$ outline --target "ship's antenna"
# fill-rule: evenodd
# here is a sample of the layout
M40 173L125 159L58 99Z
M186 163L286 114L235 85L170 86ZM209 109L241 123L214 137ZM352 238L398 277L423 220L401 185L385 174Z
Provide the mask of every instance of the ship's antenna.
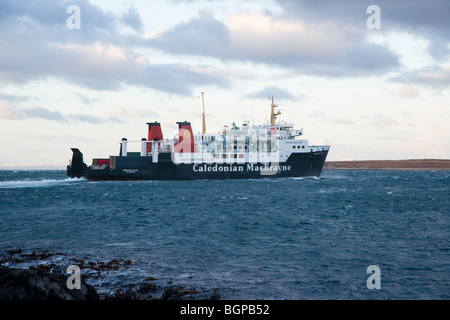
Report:
M277 116L281 114L280 110L275 113L275 108L279 106L277 105L275 105L274 102L273 95L272 97L271 112L270 123L271 121L271 126L275 126L275 121Z
M204 92L201 92L202 96L203 109L202 120L202 133L205 134L206 134L206 127L205 114L204 97Z

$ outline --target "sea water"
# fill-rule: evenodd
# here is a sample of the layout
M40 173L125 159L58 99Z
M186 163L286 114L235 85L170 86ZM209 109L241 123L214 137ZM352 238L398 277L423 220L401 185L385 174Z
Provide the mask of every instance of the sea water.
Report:
M62 253L59 263L74 263L72 258L92 260L129 259L138 263L115 274L111 271L109 280L100 283L89 277L88 282L104 291L151 276L159 281L159 285L167 284L215 290L222 299L450 299L450 171L325 170L319 178L293 178L250 180L194 181L119 181L91 182L84 179L68 179L63 171L20 171L0 171L0 255L19 249L24 252L43 251ZM371 266L376 266L378 271L375 281ZM3 264L15 267L14 262L8 261Z

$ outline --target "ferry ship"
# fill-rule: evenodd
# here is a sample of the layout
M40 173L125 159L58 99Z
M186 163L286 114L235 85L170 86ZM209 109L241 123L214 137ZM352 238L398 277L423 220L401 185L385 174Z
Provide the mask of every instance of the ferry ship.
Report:
M119 155L112 155L107 158L94 158L90 167L84 163L82 152L77 148L72 148L72 159L67 167L67 174L71 179L84 177L90 180L181 180L204 179L246 179L320 176L330 147L329 145L309 145L308 140L302 138L304 129L294 129L293 124L277 122L277 117L281 114L272 97L270 113L270 123L255 126L246 121L239 127L234 123L230 126L225 126L221 132L211 134L206 132L205 110L203 98L202 132L194 135L190 121L178 122L178 136L171 139L164 139L160 122L148 122L148 136L137 141L121 138ZM129 143L139 143L141 152L128 152Z

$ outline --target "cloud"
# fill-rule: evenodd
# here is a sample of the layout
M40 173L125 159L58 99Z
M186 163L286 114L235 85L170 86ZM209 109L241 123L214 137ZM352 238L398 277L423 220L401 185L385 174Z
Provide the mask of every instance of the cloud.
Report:
M381 15L381 28L382 32L386 31L395 32L393 31L411 32L430 40L429 52L437 59L442 59L448 56L448 50L447 46L449 41L448 34L450 27L450 19L447 18L450 11L450 2L446 0L436 0L425 2L421 0L379 0L375 2L371 0L342 0L338 1L330 0L318 0L314 1L302 0L275 0L281 6L284 18L296 20L300 19L312 22L328 21L328 22L343 26L352 26L362 30L366 29L366 22L369 15L366 11L369 6L375 4L380 7Z
M40 118L53 121L65 122L66 120L65 116L61 113L57 111L52 111L42 107L32 107L27 109L23 109L19 111L23 116L25 118Z
M394 118L378 113L377 113L370 115L366 116L362 116L362 118L368 119L370 124L379 127L386 127L395 125L399 125L399 124Z
M337 26L326 21L318 23L312 23L301 20L285 20L280 17L266 15L258 13L234 13L227 18L225 23L230 32L231 43L234 48L234 54L238 57L256 59L263 62L275 63L281 65L292 65L300 62L307 63L315 62L326 63L335 61L335 57L344 55L351 49L353 41L362 35L361 31L353 27Z
M137 32L139 33L143 31L143 26L141 18L139 14L136 10L136 9L132 7L122 16L122 20L125 25L129 26Z
M63 114L58 111L49 110L49 109L37 106L26 108L20 108L16 107L5 101L0 100L0 119L12 120L27 119L32 119L36 118L59 122L84 122L92 124L108 123L109 122L122 123L122 120L116 117L111 116L109 117L99 117L90 115L82 114Z
M328 117L326 113L320 110L319 110L309 113L308 116L310 117L318 119L325 121L334 122L332 123L343 125L353 125L356 123L355 122L347 118L342 118Z
M104 12L98 7L85 0L77 0L75 4L80 7L81 15L81 28L82 32L77 32L67 33L66 20L71 15L66 12L68 6L75 3L59 0L24 1L3 0L0 6L0 23L3 30L9 30L24 31L29 25L35 28L28 31L32 34L40 33L37 41L44 39L51 39L75 38L87 40L99 37L103 38L108 37L115 38L113 37L117 32L117 23L122 21L120 17L109 12ZM46 31L47 37L39 32L43 30Z
M209 12L201 9L196 16L155 32L152 38L143 38L143 25L140 13L132 6L122 14L106 12L86 0L77 1L82 17L81 30L68 30L65 24L68 2L48 0L37 2L25 2L5 0L0 6L0 84L21 84L54 78L95 90L119 90L128 85L149 88L171 94L189 95L199 86L211 85L223 88L229 88L234 77L251 76L241 70L207 65L197 65L190 61L183 63L163 63L153 56L142 54L140 50L149 48L177 56L213 57L228 65L232 62L251 62L252 66L262 64L287 69L297 75L315 75L325 77L354 77L383 75L391 71L398 71L401 66L398 55L390 50L386 43L369 42L366 21L368 17L366 10L373 1L293 0L276 0L280 9L273 13L267 9L261 12L243 11L230 11L222 21ZM430 41L428 51L442 61L450 55L448 51L450 22L446 13L450 11L450 3L446 0L438 0L428 3L421 1L380 0L382 31L409 30ZM420 75L404 74L404 80L445 85L449 84L448 73L444 66L443 70L424 70ZM126 33L131 28L135 33Z
M26 101L30 99L31 99L31 97L24 95L15 95L0 93L0 101L3 100L5 100L11 102L21 102Z
M157 115L156 113L148 109L130 108L126 108L122 106L118 106L111 109L108 114L112 116L113 117L122 119L125 118L144 118L148 117L149 118L156 117Z
M126 25L138 31L142 30L142 23L138 13L133 7L121 17L104 11L86 1L76 2L80 7L82 17L80 30L68 30L65 25L67 2L44 0L43 3L8 1L1 4L0 41L0 84L25 84L30 82L54 78L95 90L119 90L126 85L143 87L180 95L189 95L196 86L213 85L226 87L230 84L227 78L219 74L212 75L198 72L185 65L177 63L160 63L139 53L128 44L130 37L120 32L120 25Z
M399 96L403 97L404 98L410 98L417 97L419 94L419 92L417 88L413 86L407 85L405 85L400 88L398 92Z
M12 105L5 101L0 100L0 119L18 119L22 118L23 114L21 111L13 107Z
M77 122L84 122L92 124L113 123L121 123L125 122L123 120L116 117L111 117L95 116L83 114L68 114L64 116L64 118L63 122L68 122L72 121Z
M171 53L180 54L186 54L206 56L226 57L232 49L230 45L230 33L226 26L221 22L217 20L208 12L201 11L198 18L194 18L187 22L182 22L175 26L169 29L159 31L155 33L155 37L147 42L151 46L164 50Z
M280 88L276 86L267 86L261 90L256 92L251 93L244 96L246 98L255 98L257 99L262 98L266 99L269 97L273 97L277 100L293 100L298 99L298 97L290 92L290 91Z
M386 23L386 27L390 27L393 25L413 28L415 26L435 28L438 29L450 27L450 22L448 19L448 13L450 10L450 3L446 0L435 0L431 2L424 2L421 0L408 0L406 3L402 0L379 0L374 2L373 0L342 0L338 1L330 0L318 0L314 1L304 0L275 0L282 9L284 17L296 19L301 18L313 21L324 20L345 21L352 24L366 26L366 20L370 15L366 11L369 6L375 4L381 8L382 26Z
M356 124L352 121L348 119L344 118L330 118L330 122L331 121L338 124L349 125L353 125Z
M435 68L430 68L416 72L417 73L410 74L410 78L415 81L421 83L439 87L446 86L450 85L450 67L433 67Z
M83 103L90 106L95 104L99 102L101 100L97 98L90 98L78 92L78 93L75 94L78 99Z
M288 68L295 68L300 73L336 76L343 76L381 73L399 65L398 57L383 45L365 42L365 32L360 29L345 24L339 25L325 21L315 23L298 20L285 21L281 18L257 13L231 13L224 22L218 20L211 14L207 12L201 12L198 17L192 19L187 22L183 22L169 29L159 31L146 44L173 54L211 56L227 61L231 60L256 62Z
M405 72L397 76L391 78L392 81L399 82L419 84L428 87L439 89L444 88L450 86L450 67L433 66L409 72Z
M450 2L446 0L437 0L426 2L419 0L404 1L400 0L380 0L375 3L380 7L381 13L381 30L368 31L365 26L366 20L370 15L365 12L368 6L375 2L368 0L362 0L358 1L346 0L341 1L325 0L310 1L304 0L276 0L282 9L282 15L287 19L307 21L313 23L326 20L328 23L366 30L366 35L378 34L383 37L389 34L398 34L401 40L403 35L412 35L413 40L422 39L427 43L420 53L415 51L416 56L426 57L427 63L426 69L422 67L417 68L418 61L410 61L410 68L417 69L412 71L405 71L396 64L388 63L393 61L390 52L383 50L384 46L370 48L365 41L358 40L362 46L368 46L362 50L356 50L348 56L358 60L349 59L345 61L353 61L353 65L366 66L365 70L371 72L367 67L373 66L374 71L379 71L381 66L391 65L383 71L400 71L399 75L394 77L395 81L431 87L440 89L450 85L450 67L448 63L450 59L450 39L448 30L450 30L450 20L448 16L450 9ZM332 70L325 72L332 72L339 64L332 66ZM405 52L405 54L411 57L411 52ZM367 63L372 60L374 64ZM372 59L375 55L378 59ZM336 70L339 74L342 70ZM349 71L353 68L349 66ZM362 61L358 61L362 57Z
M321 111L316 111L309 113L308 116L315 118L325 118L327 114L325 112Z

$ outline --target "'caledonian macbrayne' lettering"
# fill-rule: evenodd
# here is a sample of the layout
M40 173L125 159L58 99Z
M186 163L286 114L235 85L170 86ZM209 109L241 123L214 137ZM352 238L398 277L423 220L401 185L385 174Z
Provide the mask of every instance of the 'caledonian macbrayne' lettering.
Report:
M277 172L279 173L283 171L291 171L291 165L267 165L269 164L261 165L253 164L235 165L231 164L227 165L221 165L215 164L211 165L205 164L194 164L192 168L194 172L257 172L261 171L262 172L266 171Z

